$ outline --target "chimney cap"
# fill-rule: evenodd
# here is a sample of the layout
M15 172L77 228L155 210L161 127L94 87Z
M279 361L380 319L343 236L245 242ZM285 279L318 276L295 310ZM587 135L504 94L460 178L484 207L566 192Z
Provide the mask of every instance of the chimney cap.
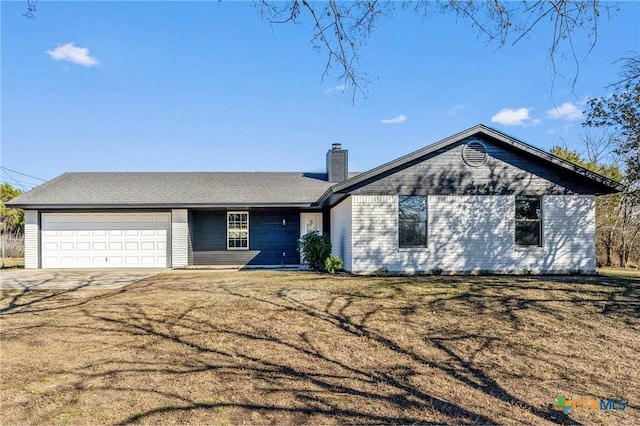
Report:
M332 143L332 150L338 150L342 149L341 144L342 143Z

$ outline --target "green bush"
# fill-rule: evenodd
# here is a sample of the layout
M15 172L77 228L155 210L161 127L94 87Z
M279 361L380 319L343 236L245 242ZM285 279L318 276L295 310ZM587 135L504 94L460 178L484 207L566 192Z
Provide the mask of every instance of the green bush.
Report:
M303 258L303 261L313 270L321 272L325 270L325 262L329 257L331 253L331 243L328 237L321 235L316 231L304 235L300 240L299 245L299 250Z
M331 255L330 257L325 260L325 268L328 272L333 274L337 272L342 270L344 266L343 260L337 256Z
M442 268L438 267L434 267L429 270L429 273L432 275L442 275L443 271L444 272Z

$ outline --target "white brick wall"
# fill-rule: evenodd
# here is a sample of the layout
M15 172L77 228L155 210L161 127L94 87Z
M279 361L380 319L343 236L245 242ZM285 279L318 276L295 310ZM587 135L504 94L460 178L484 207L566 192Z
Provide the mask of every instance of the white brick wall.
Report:
M541 270L553 271L580 270L587 272L596 272L595 219L595 197L591 195L583 196L559 196L543 196L543 214L546 219L544 224L543 237L543 243L546 254L545 261L539 266Z
M353 208L352 213L353 241L353 272L372 272L382 265L390 270L399 270L398 262L397 203L397 196L369 196L360 195L352 197Z
M344 265L344 269L348 271L352 271L352 208L351 197L349 197L331 209L330 216L330 221L331 227L330 232L332 247L332 254L343 259Z
M520 272L528 269L539 272L561 272L580 269L586 272L595 272L595 204L593 196L543 196L543 247L520 248L515 246L514 235L515 231L514 196L428 196L428 247L415 249L399 249L398 244L398 196L352 196L352 272L372 272L382 265L391 271L412 272L422 272L437 267L447 271L467 272L481 269L505 272ZM332 242L334 246L345 243L341 234L335 236L333 228L334 215L332 210Z
M189 240L188 217L188 209L173 209L171 213L171 263L172 267L184 267L188 266L189 258Z
M514 249L514 196L430 196L428 200L428 243L431 262L426 262L430 269L436 267L449 271L508 270L513 268L509 255Z
M39 229L38 210L24 210L25 226L24 233L25 255L25 268L30 269L34 269L39 267Z

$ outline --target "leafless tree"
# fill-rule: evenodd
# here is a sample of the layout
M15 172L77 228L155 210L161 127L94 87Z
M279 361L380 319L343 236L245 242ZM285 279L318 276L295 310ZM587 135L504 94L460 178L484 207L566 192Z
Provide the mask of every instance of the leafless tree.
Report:
M367 76L358 69L359 51L374 31L381 18L392 15L399 9L408 10L421 18L427 18L436 12L449 12L469 21L490 41L500 45L510 44L514 45L545 24L550 24L551 30L548 52L550 62L555 75L560 75L574 87L583 57L595 47L598 36L598 20L604 15L608 15L613 5L595 0L558 0L516 1L496 0L486 1L450 0L449 1L407 0L401 2L373 0L311 2L306 0L292 0L283 2L267 0L261 0L257 3L263 18L274 24L295 24L310 21L313 28L311 42L314 48L325 54L327 58L322 77L326 77L334 66L341 72L339 78L356 93L364 91ZM575 65L575 73L569 80L557 71L557 60L559 56L571 58ZM575 40L581 37L588 40L588 51L583 54L577 50Z

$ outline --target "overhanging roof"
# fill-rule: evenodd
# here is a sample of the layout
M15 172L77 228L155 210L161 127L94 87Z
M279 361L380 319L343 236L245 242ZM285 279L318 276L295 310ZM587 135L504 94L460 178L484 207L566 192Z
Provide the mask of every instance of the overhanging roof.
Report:
M235 208L250 207L310 207L330 186L325 174L261 172L98 172L96 173L66 173L43 184L7 203L12 207L37 209L60 208L193 208L231 207Z
M434 152L474 136L484 135L547 163L575 174L578 178L590 180L602 189L596 194L603 194L620 192L625 189L624 185L599 174L581 167L554 155L541 150L486 126L480 124L444 139L426 147L389 162L332 186L319 198L318 204L326 204L330 200L329 204L334 204L336 199L335 195L348 193L350 189L366 181L375 179L392 170L400 168Z
M519 152L594 184L594 194L603 194L624 191L623 185L483 125L478 125L363 173L350 173L350 178L340 183L332 185L328 182L326 174L317 173L273 172L124 172L66 173L6 203L11 207L36 209L147 208L232 208L268 207L292 207L307 208L322 205L333 205L360 184L373 180L418 160L434 152L473 136L482 136L510 147Z

